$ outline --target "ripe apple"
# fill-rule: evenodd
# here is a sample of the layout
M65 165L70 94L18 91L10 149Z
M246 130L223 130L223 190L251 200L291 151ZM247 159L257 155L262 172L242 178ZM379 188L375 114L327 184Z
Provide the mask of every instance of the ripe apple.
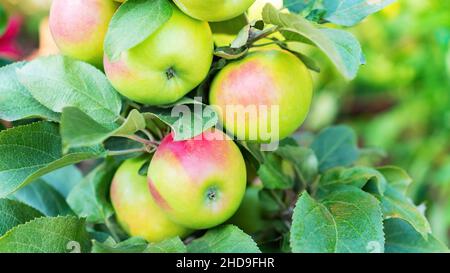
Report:
M92 64L98 66L102 65L104 39L108 28L109 23L118 5L113 0L54 0L51 7L49 22L51 32L56 44L62 53L66 55Z
M148 189L146 177L138 174L139 170L145 162L145 158L135 158L126 160L119 168L115 174L111 186L110 194L112 203L116 213L117 218L120 224L127 233L132 236L139 236L144 238L150 242L157 242L169 238L177 236L184 236L188 234L189 230L170 221L162 210L157 206Z
M312 96L313 87L311 75L306 66L294 55L287 51L278 49L276 50L263 50L252 52L243 59L230 63L219 72L212 83L210 95L210 102L216 109L223 126L230 132L234 134L238 139L259 142L268 142L280 140L290 135L301 126L305 119L310 107Z
M208 73L212 62L214 45L211 30L207 22L198 21L184 14L174 6L172 17L147 39L135 47L123 53L118 61L110 61L106 55L104 61L105 72L113 85L121 94L135 101L150 105L161 105L173 103L181 98L204 80Z
M174 3L184 12L194 18L201 20L212 22L216 22L228 20L237 16L244 13L256 0L174 0Z
M150 164L148 172L148 180L150 191L158 205L164 210L171 220L183 226L194 229L206 229L221 224L231 217L237 210L245 193L246 183L246 169L244 159L237 145L219 130L211 129L192 139L181 141L174 141L173 134L168 135L160 144Z

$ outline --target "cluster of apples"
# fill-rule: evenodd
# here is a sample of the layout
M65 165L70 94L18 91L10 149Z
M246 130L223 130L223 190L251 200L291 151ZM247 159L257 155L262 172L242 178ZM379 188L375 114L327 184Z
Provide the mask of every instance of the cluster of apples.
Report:
M229 20L244 13L256 0L173 0L173 13L171 18L139 45L122 53L119 59L112 61L104 54L103 44L109 23L121 1L105 0L54 0L51 9L49 23L54 40L62 53L103 68L112 85L124 96L134 101L147 105L166 105L176 102L196 87L207 77L213 61L214 40L209 23ZM237 145L220 130L210 129L199 138L175 142L172 132L162 140L150 163L147 177L138 174L148 158L142 157L127 160L119 167L112 182L110 195L119 222L130 235L143 237L152 242L175 236L185 236L193 230L210 228L226 221L236 212L245 194L247 179L245 162ZM312 78L306 66L295 56L287 51L272 49L253 50L243 58L229 63L217 74L211 85L209 96L210 103L220 108L229 105L277 105L279 109L279 140L294 132L303 122L309 110L312 94ZM226 129L242 140L249 140L247 134L240 135L232 130L247 126L225 118L224 113L219 111L219 118ZM246 121L252 123L264 122L258 117Z

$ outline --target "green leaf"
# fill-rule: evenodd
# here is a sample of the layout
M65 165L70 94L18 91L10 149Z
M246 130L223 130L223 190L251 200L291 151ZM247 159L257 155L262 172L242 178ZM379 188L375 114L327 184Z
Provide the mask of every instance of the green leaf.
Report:
M310 147L315 151L319 161L319 171L323 172L331 168L339 166L347 166L355 162L358 157L358 151L355 132L350 128L346 126L336 126L327 128L320 132Z
M2 36L6 30L8 23L8 16L2 5L0 3L0 36Z
M18 201L6 199L0 199L0 236L3 236L7 231L16 226L27 222L35 218L43 216L40 212L31 207Z
M326 54L344 76L348 79L352 79L356 77L359 66L363 63L361 62L362 52L361 47L358 41L351 33L344 31L335 29L319 28L309 21L298 15L280 12L269 3L263 8L263 18L265 23L279 26L279 31L289 40L293 41L306 42L314 44Z
M187 246L188 252L193 253L261 253L258 247L251 237L235 226L233 225L223 225L207 231L205 235L199 238L194 240Z
M163 108L161 107L147 107L148 113L143 113L144 117L149 118L156 117L166 124L171 127L175 134L174 141L179 141L192 138L200 134L206 130L216 125L218 121L217 113L213 109L213 108L193 99L184 98L174 104Z
M137 237L132 237L120 243L115 243L114 240L110 239L102 243L95 241L93 243L92 252L95 253L187 253L186 247L181 240L177 237L167 239L161 242L155 243L150 243L146 242L143 238Z
M121 109L121 100L119 95L113 88L103 73L95 67L83 62L72 59L68 57L58 55L48 57L40 58L30 62L16 72L20 81L29 91L35 99L48 108L56 112L61 113L65 107L73 106L78 108L95 120L102 124L107 125L117 120Z
M85 221L72 216L66 216L64 217L48 217L38 218L24 224L16 226L10 230L0 238L0 252L7 253L64 253L72 251L75 252L88 252L90 247L89 237L85 229Z
M387 182L383 175L375 169L367 167L356 166L356 167L349 168L340 171L338 176L330 179L329 180L330 176L323 176L319 182L319 186L326 189L330 191L335 187L338 187L344 185L357 187L362 189L363 187L365 191L373 192L379 195L383 195L386 189Z
M286 145L287 146L282 146L277 149L275 153L282 157L282 158L287 160L293 164L297 172L304 181L310 181L317 175L318 171L318 160L314 152L310 149L298 146Z
M18 200L38 210L47 216L56 216L73 215L72 211L66 202L64 197L51 186L41 179L38 179L32 183L22 188L13 194L13 198Z
M112 216L114 212L108 198L110 184L114 175L116 166L112 159L108 159L93 170L78 184L74 188L68 196L67 201L72 209L74 210L79 217L87 218L87 222L102 223L111 216Z
M2 109L0 112L0 118L9 121L13 121L26 118L37 117L45 118L56 121L59 120L59 115L55 113L41 104L35 99L32 96L28 90L20 83L16 74L16 70L22 68L25 64L25 62L18 62L0 68L0 82L2 83L0 86L0 108Z
M398 167L392 166L384 166L376 169L386 178L386 179L389 183L389 185L403 194L406 195L408 187L410 186L412 182L412 178L408 175L406 171Z
M64 155L62 153L62 146L58 126L50 122L37 122L35 123L13 128L0 132L0 146L2 146L2 151L0 154L0 197L3 197L17 190L40 177L55 170L84 160L96 158L103 156L105 152L102 147L91 147L79 149L75 149Z
M288 189L293 187L294 180L288 175L283 172L283 163L282 159L273 153L269 153L265 158L264 162L260 166L257 173L263 184L265 189Z
M339 253L346 252L354 253L378 251L382 253L384 245L384 238L381 212L378 201L372 196L355 187L348 186L336 190L319 202L314 200L305 191L299 199L294 210L290 241L293 252L314 252Z
M136 46L142 42L158 29L171 18L173 10L169 1L165 0L155 0L151 1L143 0L129 0L118 8L111 21L106 35L104 47L105 52L110 60L115 61L120 57L121 53Z
M305 10L311 9L314 5L316 1L317 0L284 0L282 5L290 11L295 13L299 13Z
M390 219L385 221L384 228L386 236L385 251L387 253L436 253L449 252L448 248L434 237L430 234L424 237L419 233L407 222L400 219Z
M61 120L61 133L63 140L63 145L65 149L70 148L90 146L100 144L107 139L114 136L125 136L132 135L140 130L145 129L146 123L144 116L134 109L130 112L127 119L123 122L121 126L109 126L110 128L103 126L94 120L89 116L77 108L73 107L67 107L63 109Z
M421 211L416 207L410 199L398 191L389 184L384 195L384 196L379 197L381 202L383 213L385 219L398 218L406 221L419 233L426 238L427 234L431 233L431 229L430 225L428 221Z
M51 172L41 177L46 183L50 185L56 190L65 198L66 198L75 185L79 183L82 180L83 176L81 172L78 168L73 165L68 166L64 167Z
M375 1L367 0L323 0L323 4L327 12L325 19L330 22L340 25L347 26L352 26L358 23L371 14L377 12L387 6L394 2L396 0L379 0Z

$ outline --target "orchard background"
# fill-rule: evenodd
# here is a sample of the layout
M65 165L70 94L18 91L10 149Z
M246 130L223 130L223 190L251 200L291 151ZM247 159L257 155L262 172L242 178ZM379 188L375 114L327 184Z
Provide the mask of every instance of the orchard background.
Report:
M247 192L236 215L222 223L160 240L131 236L118 221L110 196L111 179L125 159L154 153L156 146L148 145L142 152L138 142L116 136L125 134L148 138L136 132L143 128L159 141L172 130L180 138L188 138L204 131L184 131L182 126L198 116L179 120L171 118L169 108L138 103L122 98L120 113L124 121L119 128L106 128L94 120L89 101L66 103L64 109L54 106L67 98L58 98L59 91L83 88L86 83L96 81L103 93L112 90L101 64L95 67L66 56L62 57L49 29L48 18L51 0L30 0L16 1L0 0L0 204L0 252L332 252L446 252L450 237L450 30L450 2L437 0L357 1L332 0L326 1L300 1L290 0L280 1L256 1L245 17L241 16L230 24L210 23L215 38L214 61L207 77L182 100L168 106L197 104L191 98L198 96L207 98L212 80L226 64L238 61L267 44L293 52L311 70L314 86L311 108L303 125L291 136L281 141L279 149L274 152L262 152L258 144L242 141L236 141L247 163ZM150 35L157 19L165 17L145 1L130 0L117 11L105 41L105 52L110 57L118 56ZM139 165L136 181L146 176L148 163ZM20 150L23 145L39 151L42 157ZM56 75L57 82L47 82L46 74ZM335 5L343 3L351 7L343 12ZM145 11L154 16L137 21ZM282 32L272 33L274 25ZM127 33L137 34L120 40ZM212 121L199 118L205 125ZM325 27L326 36L318 34Z

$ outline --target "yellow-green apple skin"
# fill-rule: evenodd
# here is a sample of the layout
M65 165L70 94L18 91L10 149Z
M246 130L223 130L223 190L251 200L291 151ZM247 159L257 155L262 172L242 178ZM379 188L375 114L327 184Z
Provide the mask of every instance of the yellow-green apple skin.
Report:
M256 0L174 0L174 3L184 12L192 17L200 20L212 22L216 22L228 20L238 16L244 13Z
M164 210L171 220L183 226L194 229L207 229L218 225L229 219L237 210L245 193L246 183L246 169L244 159L237 145L221 131L211 129L192 139L181 141L174 141L173 134L168 135L161 143L153 157L148 170L148 182L151 193L158 205Z
M55 43L63 54L92 64L97 66L101 66L103 61L103 48L104 40L108 27L110 21L117 7L117 3L111 0L53 0L49 17L49 25Z
M144 238L150 242L158 242L173 237L178 236L182 237L189 234L189 230L169 220L165 214L155 202L149 191L146 177L139 174L139 170L145 162L145 158L133 158L123 162L116 172L111 185L110 194L111 200L119 223L128 234L132 236L139 236Z
M194 19L184 14L174 6L171 18L139 45L123 53L117 61L110 61L105 53L104 66L106 74L113 86L123 95L134 101L150 105L161 105L173 103L181 98L198 85L206 78L212 63L214 45L211 30L208 23Z
M274 6L275 8L280 9L283 7L283 0L256 0L254 4L249 8L247 13L250 21L262 19L262 13L263 9L266 4L270 4Z
M242 15L226 21L216 22L210 22L209 24L211 28L215 45L219 47L228 46L232 43L242 28L248 24L248 20L244 14Z
M216 108L222 124L227 130L239 139L260 142L265 142L281 140L296 131L303 123L309 111L313 92L313 86L311 74L305 65L294 55L286 50L263 50L252 52L243 59L230 63L219 72L212 83L210 95L210 104ZM257 115L245 115L245 119L234 118L229 108L239 106L245 109L258 109ZM263 132L271 130L270 139Z
M236 213L232 216L228 222L237 226L245 232L249 234L253 234L263 229L265 225L265 222L263 218L263 210L261 205L261 201L259 197L259 193L262 187L253 185L247 187L242 203Z

